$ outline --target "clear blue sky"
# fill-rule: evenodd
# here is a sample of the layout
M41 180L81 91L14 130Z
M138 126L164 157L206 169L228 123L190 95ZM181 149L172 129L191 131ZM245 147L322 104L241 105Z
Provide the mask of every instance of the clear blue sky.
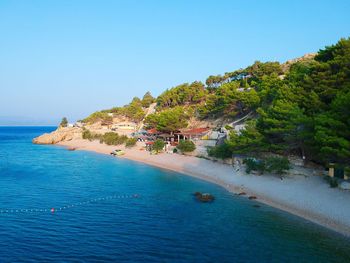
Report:
M93 1L81 0L33 1L25 0L10 1L0 0L0 124L6 124L5 119L11 119L22 124L46 123L50 124L55 123L64 115L73 121L83 117L94 111L128 103L133 96L141 96L148 90L157 96L165 89L181 83L197 80L205 80L208 75L219 74L249 65L256 60L267 61L284 61L311 52L315 52L326 45L335 43L340 37L350 37L350 1L295 1L219 1L191 0L128 1Z

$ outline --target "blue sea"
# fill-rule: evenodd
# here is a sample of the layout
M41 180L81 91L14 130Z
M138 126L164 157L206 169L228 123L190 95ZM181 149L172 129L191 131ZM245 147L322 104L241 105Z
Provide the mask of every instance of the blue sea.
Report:
M350 262L350 240L338 234L297 217L281 211L230 193L218 186L191 177L123 159L81 151L69 151L58 146L32 144L31 139L43 133L53 131L54 127L0 127L0 262ZM192 194L197 191L213 193L217 199L212 203L200 203L195 200Z

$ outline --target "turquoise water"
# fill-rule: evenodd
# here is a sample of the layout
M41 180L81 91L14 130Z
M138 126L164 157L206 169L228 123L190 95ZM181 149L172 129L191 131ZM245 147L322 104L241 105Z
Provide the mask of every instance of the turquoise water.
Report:
M32 145L31 138L54 129L49 127L16 128L12 127L0 127L0 262L183 262L350 262L350 240L304 220L267 206L254 207L257 203L229 193L220 187L189 177L131 161L82 151L69 151L56 146ZM197 203L191 194L196 191L210 192L216 196L215 202L208 204ZM50 208L55 208L55 212L51 213Z

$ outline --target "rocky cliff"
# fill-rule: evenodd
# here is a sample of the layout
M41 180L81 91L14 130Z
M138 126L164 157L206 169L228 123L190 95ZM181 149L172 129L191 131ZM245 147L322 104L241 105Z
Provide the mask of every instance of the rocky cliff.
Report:
M81 139L82 137L82 129L77 127L70 128L66 127L61 127L56 130L50 133L46 133L40 136L33 139L33 143L38 144L54 144L58 143L62 141L69 141L75 139Z

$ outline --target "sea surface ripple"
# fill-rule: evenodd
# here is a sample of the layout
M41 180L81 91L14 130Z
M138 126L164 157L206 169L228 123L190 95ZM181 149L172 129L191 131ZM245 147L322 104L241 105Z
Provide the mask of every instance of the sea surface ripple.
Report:
M55 146L33 145L30 140L39 134L53 130L53 127L0 127L0 262L350 262L350 243L349 239L304 220L279 210L264 205L254 206L259 203L236 196L217 186L194 178L127 160L81 151L71 151ZM216 200L210 204L198 203L193 197L195 191L214 193Z

